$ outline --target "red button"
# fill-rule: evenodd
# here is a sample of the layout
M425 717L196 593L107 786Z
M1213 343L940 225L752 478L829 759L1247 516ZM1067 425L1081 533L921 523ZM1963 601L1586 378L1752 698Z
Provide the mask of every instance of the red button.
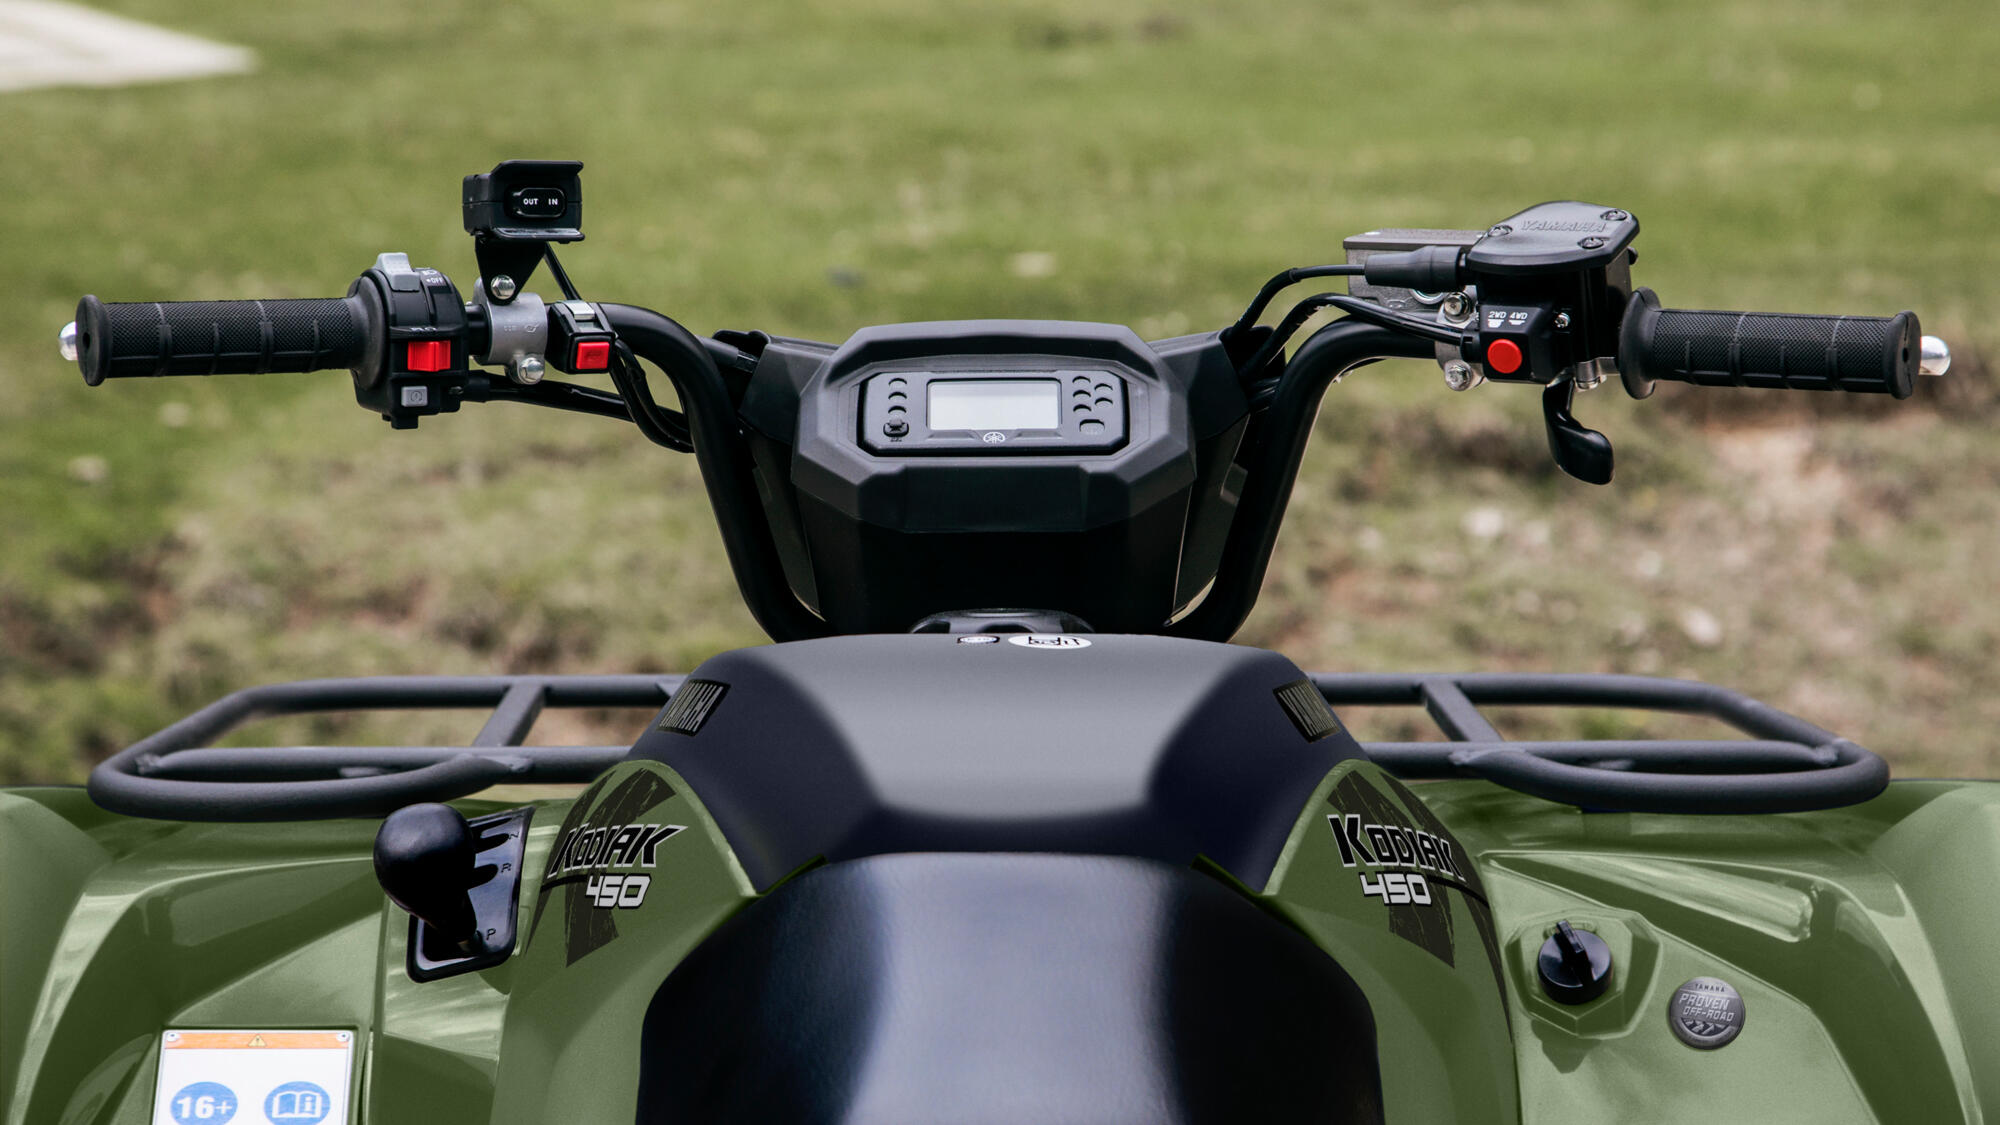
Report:
M608 370L610 355L610 343L606 341L581 341L575 346L575 361L572 367L576 372L595 372Z
M449 369L451 358L451 346L449 341L441 340L411 341L407 344L406 358L406 369L415 372L435 372Z
M1513 374L1522 367L1523 355L1518 345L1507 339L1500 339L1489 344L1486 350L1486 365L1502 374Z

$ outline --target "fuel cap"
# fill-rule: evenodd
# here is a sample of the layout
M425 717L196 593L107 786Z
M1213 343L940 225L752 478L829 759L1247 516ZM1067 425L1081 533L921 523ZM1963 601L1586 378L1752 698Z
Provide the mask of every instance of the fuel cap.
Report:
M1609 986L1612 967L1610 948L1598 935L1587 930L1575 930L1568 921L1559 921L1554 932L1543 944L1538 955L1538 970L1543 991L1552 999L1564 1004L1579 1005L1601 996Z

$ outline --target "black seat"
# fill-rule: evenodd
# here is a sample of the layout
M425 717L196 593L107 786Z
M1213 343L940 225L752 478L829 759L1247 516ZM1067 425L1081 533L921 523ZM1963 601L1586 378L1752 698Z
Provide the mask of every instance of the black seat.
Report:
M1295 932L1208 876L1150 861L1078 856L930 855L876 857L809 871L743 911L698 946L659 987L644 1020L637 1120L640 1124L784 1122L832 1125L1199 1125L1211 1122L1363 1123L1383 1120L1374 1021L1364 995L1334 961Z
M1184 865L1203 855L1252 886L1261 886L1312 792L1336 762L1361 753L1292 663L1278 654L1246 647L1150 636L1096 635L1055 639L1024 636L876 635L778 644L723 653L701 665L633 753L674 767L714 817L759 889L816 858L839 860L896 852L981 851L1069 852L1154 858Z

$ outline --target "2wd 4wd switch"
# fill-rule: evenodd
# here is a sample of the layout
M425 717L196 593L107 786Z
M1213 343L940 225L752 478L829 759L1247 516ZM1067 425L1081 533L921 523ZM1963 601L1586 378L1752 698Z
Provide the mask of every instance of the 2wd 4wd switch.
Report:
M1485 305L1480 308L1477 322L1479 351L1488 378L1511 381L1547 381L1564 365L1555 342L1551 312L1542 306L1515 306Z

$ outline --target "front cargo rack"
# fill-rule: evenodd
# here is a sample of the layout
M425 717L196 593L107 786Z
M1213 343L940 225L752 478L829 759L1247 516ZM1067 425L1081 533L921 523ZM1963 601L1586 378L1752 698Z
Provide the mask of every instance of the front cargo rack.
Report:
M629 746L523 746L544 708L660 709L685 678L679 675L549 675L545 676L399 676L312 680L259 686L236 692L128 747L93 769L89 794L103 808L127 815L195 821L277 821L384 815L410 803L455 799L498 784L587 782L629 754ZM206 748L207 744L247 721L274 716L381 710L487 710L490 716L468 746L318 746Z
M142 740L96 767L88 792L105 809L128 815L192 821L276 821L383 815L414 802L457 799L498 784L587 782L629 754L627 746L523 746L545 708L660 709L684 681L680 675L408 676L299 681L240 690ZM1601 811L1722 814L1804 811L1859 803L1880 794L1889 780L1887 763L1865 748L1740 693L1694 681L1618 675L1431 674L1321 674L1310 678L1331 705L1423 707L1450 742L1362 742L1368 758L1405 780L1474 777L1546 799ZM466 746L315 746L211 748L207 745L246 721L271 716L402 709L488 711L482 730ZM1500 735L1479 706L1592 707L1702 714L1722 721L1749 737L1739 739L1511 741Z
M1310 678L1331 705L1421 705L1450 742L1363 742L1364 753L1388 771L1404 779L1479 778L1544 799L1600 811L1696 814L1740 814L1808 811L1860 803L1881 794L1890 779L1887 762L1865 748L1743 694L1697 681L1611 674L1498 674L1444 675L1319 674ZM1751 737L1735 739L1684 739L1515 741L1504 738L1479 710L1480 706L1591 707L1706 715Z

